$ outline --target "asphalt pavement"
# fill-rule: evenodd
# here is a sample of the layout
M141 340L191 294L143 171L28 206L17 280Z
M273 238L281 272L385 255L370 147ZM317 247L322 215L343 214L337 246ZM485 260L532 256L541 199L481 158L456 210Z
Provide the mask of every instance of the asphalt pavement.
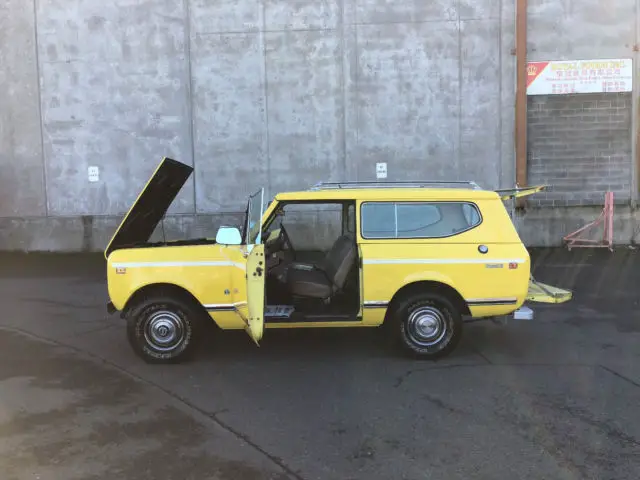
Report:
M243 332L222 332L209 340L206 351L189 364L151 367L134 356L126 341L123 320L107 316L104 305L107 300L104 261L99 255L0 254L0 297L3 306L0 333L0 479L305 479L340 480L357 479L636 479L640 470L640 315L639 311L640 257L636 250L621 248L612 253L605 250L532 249L535 276L541 281L574 290L574 300L568 304L536 307L536 320L502 326L487 322L467 325L460 347L449 357L438 362L413 361L386 349L378 331L351 329L288 331L268 330L259 349Z

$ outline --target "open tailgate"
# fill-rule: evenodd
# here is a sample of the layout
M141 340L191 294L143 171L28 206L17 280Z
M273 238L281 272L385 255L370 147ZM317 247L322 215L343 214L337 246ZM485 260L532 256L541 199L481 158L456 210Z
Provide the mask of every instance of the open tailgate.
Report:
M540 185L536 186L520 188L507 189L495 190L495 192L499 194L502 200L508 200L522 197L534 194L546 189L549 185Z
M548 303L553 303L555 304L567 302L573 297L571 291L545 284L536 280L531 275L526 299L531 302ZM501 200L510 200L531 195L546 189L549 185L538 185L535 186L519 188L495 190L500 196Z
M527 296L528 301L543 303L562 303L566 302L572 298L572 292L570 291L548 285L537 281L531 276Z

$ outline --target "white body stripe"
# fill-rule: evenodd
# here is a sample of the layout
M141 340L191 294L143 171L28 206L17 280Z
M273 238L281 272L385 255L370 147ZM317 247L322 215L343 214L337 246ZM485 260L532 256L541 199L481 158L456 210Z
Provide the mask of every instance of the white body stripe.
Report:
M481 298L469 299L465 299L466 302L471 303L482 303L503 302L516 302L518 298L514 297L504 297L502 298Z
M220 266L231 266L242 269L246 269L245 264L228 261L195 261L191 262L135 262L113 263L111 267L118 268L133 268L156 267L197 267Z
M371 265L412 264L485 264L508 263L525 263L525 259L371 259L362 261L364 264ZM115 268L157 267L194 267L217 266L233 266L238 268L245 269L245 264L228 261L193 261L191 262L134 262L114 263L111 265Z
M510 302L516 302L518 298L514 297L505 297L501 298L483 298L465 299L465 302L470 303L485 303L489 304L493 303ZM370 306L387 307L390 301L365 301L364 304L365 307Z
M374 259L364 260L363 263L372 265L379 264L377 265L406 264L486 264L509 263L516 263L518 264L525 263L525 259L433 259L425 258L423 259Z
M203 306L207 309L228 308L236 308L247 305L247 302L235 302L237 303L216 304L204 304Z

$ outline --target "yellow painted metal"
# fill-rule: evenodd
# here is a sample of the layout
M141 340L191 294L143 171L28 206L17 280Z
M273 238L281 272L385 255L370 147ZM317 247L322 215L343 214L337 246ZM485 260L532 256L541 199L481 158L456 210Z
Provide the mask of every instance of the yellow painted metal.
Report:
M190 293L201 305L217 307L209 312L221 328L243 328L244 324L240 316L233 311L233 318L227 312L217 311L219 306L231 307L247 300L246 273L246 259L243 253L247 247L216 245L194 245L192 246L171 246L152 248L138 248L117 250L108 256L107 267L108 290L111 301L118 310L122 310L133 294L144 287L161 284L175 285Z
M246 329L250 337L251 337L257 345L263 336L264 326L265 286L266 269L263 244L254 245L247 259L247 273L246 277L248 305L248 315L246 319Z
M534 302L547 303L552 303L556 304L566 302L572 299L572 293L571 291L548 285L531 278L527 295L527 300Z
M539 186L502 190L498 190L497 192L500 196L502 200L506 200L528 196L539 192L547 188L547 185L539 185Z
M354 327L372 327L382 324L386 313L385 305L404 287L415 282L436 282L451 287L468 303L471 315L475 317L506 315L517 309L527 300L558 303L571 299L571 292L542 284L530 284L530 258L514 226L502 200L510 195L491 191L460 189L379 189L371 188L291 192L277 195L262 216L265 230L279 202L290 201L356 200L356 225L358 249L362 265L360 273L361 285L360 322L342 322L264 323L264 294L265 271L260 277L252 275L264 260L264 245L245 246L201 245L126 249L116 250L108 257L107 268L109 296L115 307L121 310L136 291L149 285L170 284L183 288L208 310L211 317L223 329L245 329L257 344L261 339L265 328ZM365 201L468 201L477 203L482 215L482 221L478 226L466 232L446 238L420 239L365 239L360 236L360 207ZM366 308L372 302L383 304L382 308ZM525 190L534 193L545 187L533 187ZM480 245L487 246L487 254L480 253ZM485 304L492 299L499 300L490 305Z
M413 199L423 201L456 200L465 201L486 200L500 198L496 192L487 190L458 189L450 188L372 188L368 189L362 188L340 188L342 189L314 190L280 193L276 197L276 201L303 201L346 200L350 199L368 201L379 201L392 200L401 201ZM276 207L272 204L270 210Z
M519 237L504 206L495 193L493 198L478 202L482 215L482 224L468 231L448 238L432 239L360 240L363 262L364 302L389 302L403 286L417 282L435 282L449 286L468 302L472 316L479 317L509 314L521 306L526 298L530 273L530 257ZM373 324L383 321L379 311L365 309L364 322ZM473 304L491 299L504 300L502 304L487 305ZM487 253L482 254L478 248L482 245L487 246Z

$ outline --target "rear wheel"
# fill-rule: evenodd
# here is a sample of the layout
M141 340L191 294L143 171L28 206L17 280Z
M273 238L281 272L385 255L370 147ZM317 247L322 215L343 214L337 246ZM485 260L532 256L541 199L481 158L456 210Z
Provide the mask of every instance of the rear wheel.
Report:
M439 293L425 292L411 295L401 301L395 310L393 317L392 327L395 331L395 336L402 349L410 355L433 360L444 357L452 352L459 342L462 332L462 316L460 311L448 297Z
M197 311L189 302L179 299L166 296L157 296L144 300L130 310L127 316L127 336L130 344L136 354L148 363L177 363L189 359L194 352L198 338L196 332L200 324L200 319Z

